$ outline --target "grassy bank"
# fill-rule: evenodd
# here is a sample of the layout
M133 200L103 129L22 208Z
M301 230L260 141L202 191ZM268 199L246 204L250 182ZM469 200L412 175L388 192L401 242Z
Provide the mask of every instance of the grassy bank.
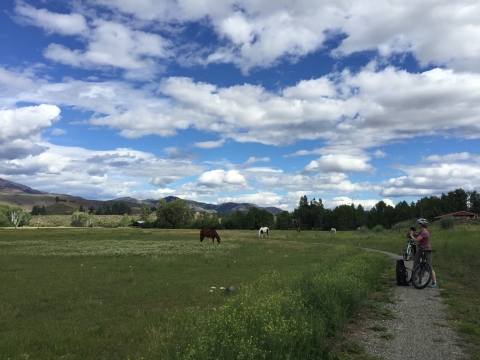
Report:
M383 270L394 267L382 255L369 253L348 247L320 247L315 244L316 233L298 234L291 232L276 232L271 240L259 240L256 232L238 231L223 231L221 245L206 241L199 243L197 231L182 230L102 229L1 229L0 255L0 359L46 358L95 359L186 358L198 359L215 358L335 358L344 326L363 304L369 293L378 289L378 280ZM223 288L234 285L238 291L229 295Z
M480 226L472 224L457 224L452 230L444 230L437 226L430 226L431 244L436 251L434 255L433 264L441 290L441 294L445 299L447 306L446 310L449 316L450 322L462 338L464 347L468 352L473 360L480 360L480 303L478 299L480 292L479 276L480 272ZM317 236L320 241L334 244L338 243L377 249L396 253L401 255L406 245L405 233L407 229L401 231L395 230L378 233L370 232L351 232L339 233L334 236ZM311 236L305 241L314 241L315 236Z

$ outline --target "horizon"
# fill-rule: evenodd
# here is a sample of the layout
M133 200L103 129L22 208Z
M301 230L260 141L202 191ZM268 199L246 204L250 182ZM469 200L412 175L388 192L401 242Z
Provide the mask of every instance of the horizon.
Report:
M4 0L0 9L0 177L42 191L97 200L122 198L157 199L171 196L209 204L246 203L292 211L305 194L309 200L321 198L326 209L349 203L369 209L381 200L392 207L404 200L408 203L461 188L466 191L480 189L480 5L463 0L452 3L401 3L390 0L341 3L298 1L207 0L200 3L191 0L141 1L136 4L123 0L82 0L78 1Z

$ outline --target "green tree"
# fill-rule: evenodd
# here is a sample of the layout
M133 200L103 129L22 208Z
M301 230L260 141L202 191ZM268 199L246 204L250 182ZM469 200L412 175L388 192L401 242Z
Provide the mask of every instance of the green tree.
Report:
M14 207L9 209L8 214L9 217L11 222L16 229L19 226L23 226L28 225L29 222L31 218L31 215L22 209L18 207Z
M480 213L480 193L477 192L477 191L473 191L469 193L469 211L475 213Z
M286 230L292 227L292 218L291 214L287 211L282 211L282 212L276 215L276 223L275 228L281 230Z
M156 223L158 227L167 228L174 228L178 229L183 228L189 228L193 218L193 214L189 207L187 203L181 199L177 199L168 203L166 203L165 199L160 199L157 205L157 219Z
M144 204L141 209L140 220L144 221L148 221L151 214L151 210L149 205Z
M88 227L90 224L90 215L84 212L77 211L72 214L71 219L71 225L74 227Z

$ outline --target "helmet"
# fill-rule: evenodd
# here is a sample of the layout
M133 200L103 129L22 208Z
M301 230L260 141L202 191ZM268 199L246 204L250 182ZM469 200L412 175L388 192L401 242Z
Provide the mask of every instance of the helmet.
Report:
M426 219L422 218L421 218L417 220L417 224L423 225L422 226L427 224L428 223Z

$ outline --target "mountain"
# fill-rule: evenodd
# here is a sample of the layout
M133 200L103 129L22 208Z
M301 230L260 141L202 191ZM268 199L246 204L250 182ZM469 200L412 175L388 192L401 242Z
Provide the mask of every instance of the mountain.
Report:
M158 200L152 199L140 200L130 197L125 197L108 200L90 200L75 196L60 194L53 194L33 189L27 186L6 180L0 178L0 204L5 204L11 206L18 206L27 211L31 211L34 205L43 206L48 206L54 204L58 201L73 204L87 208L92 207L96 208L101 207L105 204L112 206L115 203L123 203L133 209L140 208L145 204L151 206L156 206ZM274 207L267 207L263 208L251 203L236 203L230 202L217 205L189 200L183 199L190 207L195 212L227 213L229 214L238 211L247 212L253 207L266 210L275 216L284 210ZM165 198L167 203L178 199L178 197L170 196Z
M30 188L30 187L20 184L6 180L0 178L0 193L5 194L23 194L21 193L28 194L46 194L48 193L44 192Z
M254 204L248 203L235 203L231 202L219 204L220 205L199 202L191 200L182 199L188 204L193 211L198 212L206 212L206 211L214 213L225 213L229 214L234 213L237 211L247 212L253 207L265 210L275 215L280 213L284 210L274 207L261 207ZM151 205L156 205L159 200L148 199L143 202L145 202ZM180 199L174 196L170 196L165 198L167 203Z

